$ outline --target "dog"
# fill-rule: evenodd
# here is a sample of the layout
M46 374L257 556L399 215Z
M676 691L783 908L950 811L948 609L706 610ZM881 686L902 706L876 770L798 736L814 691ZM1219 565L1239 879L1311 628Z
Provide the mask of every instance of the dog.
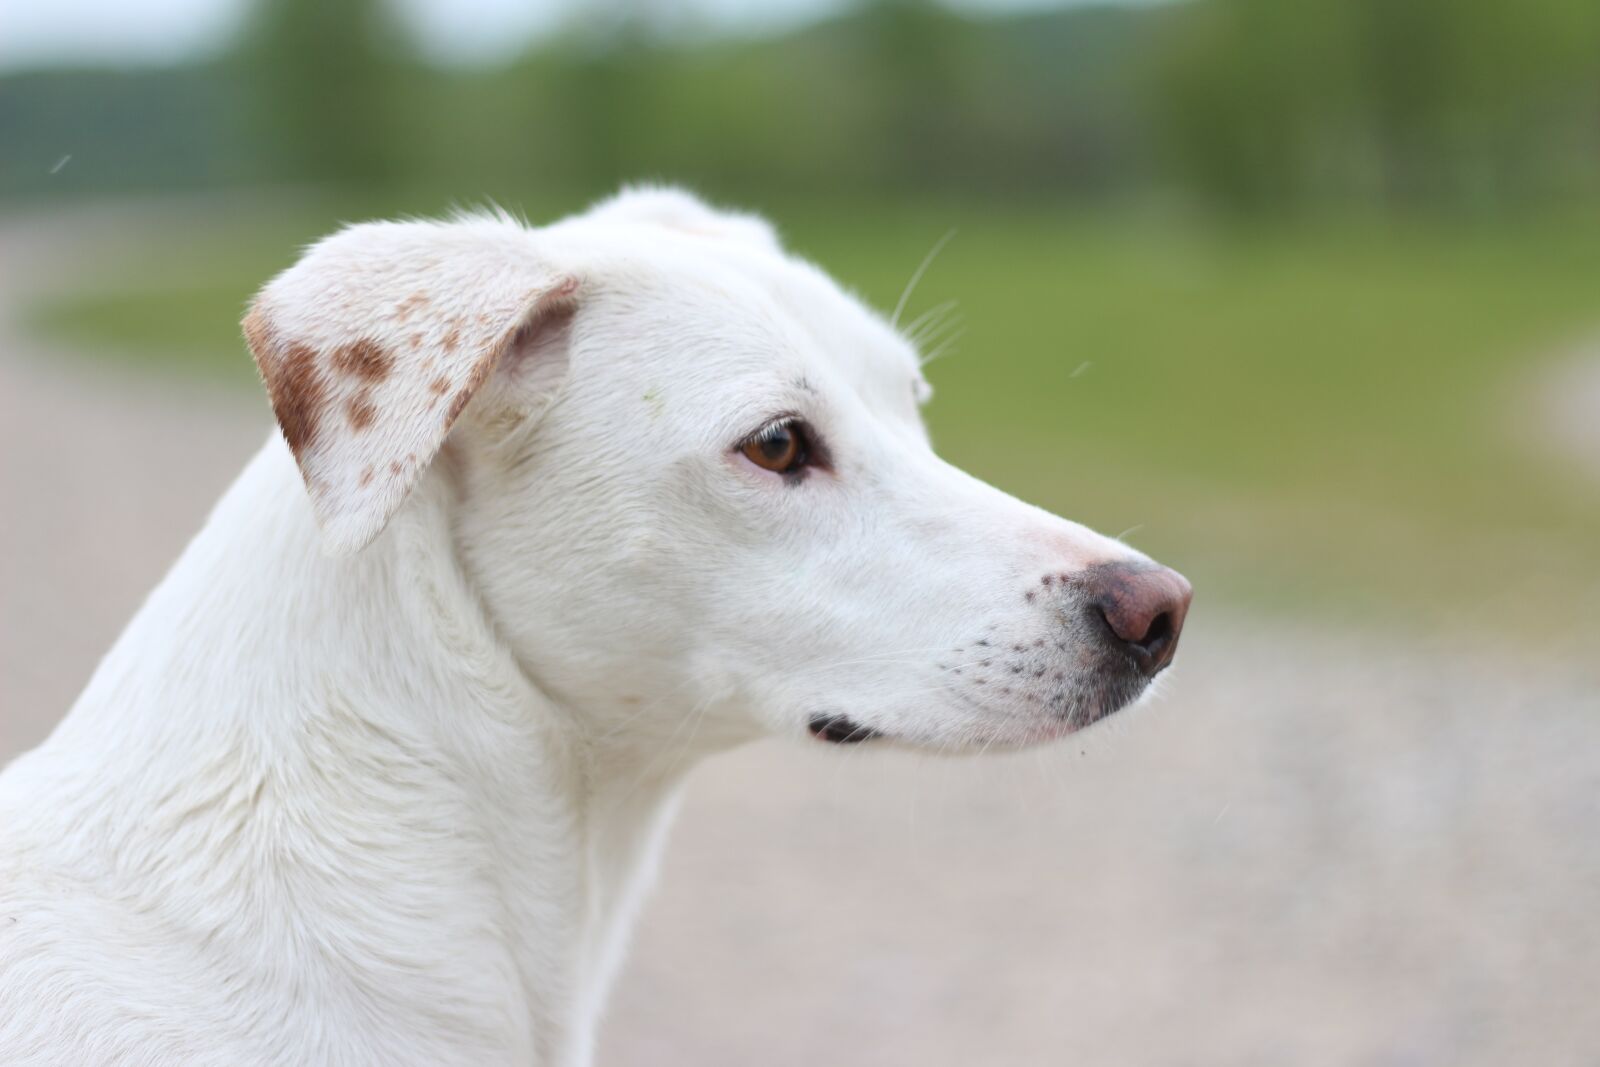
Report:
M1191 598L1188 582L1124 545L1012 498L936 458L918 410L930 393L911 343L817 268L785 252L770 225L668 188L637 188L542 229L496 214L353 225L321 241L258 294L243 327L279 425L123 633L55 733L0 774L0 1062L10 1065L587 1064L601 1007L688 768L701 757L765 735L958 751L1039 743L1083 728L1137 699L1172 658Z

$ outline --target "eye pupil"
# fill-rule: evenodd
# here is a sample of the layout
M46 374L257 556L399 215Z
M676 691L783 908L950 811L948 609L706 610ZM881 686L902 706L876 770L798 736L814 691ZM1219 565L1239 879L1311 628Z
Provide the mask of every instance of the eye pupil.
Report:
M769 428L747 442L741 450L750 461L765 469L780 473L791 473L805 465L807 458L802 431L795 424L782 424Z
M793 434L786 428L781 428L760 441L764 458L774 463L783 463L787 461L789 454L793 449L794 441Z

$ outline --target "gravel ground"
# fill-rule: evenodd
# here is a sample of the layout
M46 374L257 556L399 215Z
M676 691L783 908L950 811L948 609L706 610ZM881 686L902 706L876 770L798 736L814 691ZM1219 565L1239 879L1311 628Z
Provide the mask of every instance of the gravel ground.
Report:
M1600 666L1533 661L1485 642L1469 645L1226 616L1208 607L1203 592L1161 700L1052 750L963 761L769 743L716 759L698 771L602 1036L601 1064L906 1065L1600 1065ZM264 402L251 394L121 377L103 365L75 362L19 335L11 302L30 284L72 265L73 237L105 224L87 216L0 227L0 760L38 741L70 703L99 656L270 426Z

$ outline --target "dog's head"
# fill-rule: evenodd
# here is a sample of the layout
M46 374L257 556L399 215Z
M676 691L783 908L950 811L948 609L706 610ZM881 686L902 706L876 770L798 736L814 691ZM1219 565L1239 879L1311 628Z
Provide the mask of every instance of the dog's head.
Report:
M540 230L501 217L357 225L323 241L260 293L244 329L330 548L356 552L379 534L422 474L450 479L455 551L517 659L547 692L593 717L598 729L695 730L705 739L734 738L758 728L843 741L882 737L942 747L1034 742L1090 724L1136 698L1171 659L1191 596L1186 581L1119 543L1021 502L942 462L931 449L918 408L930 393L911 343L812 265L787 254L763 221L715 211L680 191L637 190Z

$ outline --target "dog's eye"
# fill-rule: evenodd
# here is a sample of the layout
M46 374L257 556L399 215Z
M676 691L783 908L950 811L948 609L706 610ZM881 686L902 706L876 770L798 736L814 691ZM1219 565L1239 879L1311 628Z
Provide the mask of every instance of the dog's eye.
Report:
M745 441L739 448L744 456L761 468L781 474L794 474L809 463L810 445L804 425L796 421L773 423Z

